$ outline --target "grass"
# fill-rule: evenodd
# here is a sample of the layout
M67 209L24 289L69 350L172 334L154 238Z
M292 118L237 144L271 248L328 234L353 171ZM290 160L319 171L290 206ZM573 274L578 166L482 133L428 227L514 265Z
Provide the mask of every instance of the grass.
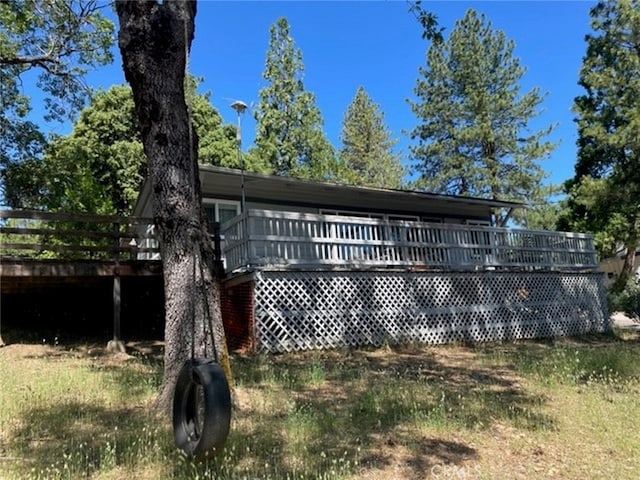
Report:
M233 357L235 410L228 445L218 458L196 463L175 449L170 429L150 409L161 378L161 346L149 344L128 345L133 355L105 355L102 348L88 344L60 345L12 344L0 350L0 479L366 479L421 478L507 479L550 478L575 479L603 478L636 479L640 464L640 340L634 336L588 337L552 341L468 346L425 347L419 346Z

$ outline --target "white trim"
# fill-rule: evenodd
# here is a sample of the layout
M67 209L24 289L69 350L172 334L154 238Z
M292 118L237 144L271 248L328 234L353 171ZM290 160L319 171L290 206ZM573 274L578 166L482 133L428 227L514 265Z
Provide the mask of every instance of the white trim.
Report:
M219 222L220 220L220 205L231 206L236 206L236 215L240 214L241 201L223 199L211 198L203 198L202 202L204 207L214 205L214 210L215 220Z

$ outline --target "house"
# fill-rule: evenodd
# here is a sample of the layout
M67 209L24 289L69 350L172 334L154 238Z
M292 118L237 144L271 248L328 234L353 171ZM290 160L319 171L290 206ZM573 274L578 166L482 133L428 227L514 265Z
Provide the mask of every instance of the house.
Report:
M208 166L199 167L204 206L209 219L219 223L225 274L222 283L222 312L228 339L232 347L272 352L405 342L440 343L455 341L483 341L603 332L609 328L603 284L604 275L599 271L592 237L584 234L504 228L492 225L492 213L497 209L523 208L522 204L474 198L323 183ZM144 186L133 214L147 216L151 213L149 184Z
M620 246L613 256L602 259L599 264L599 269L606 273L605 287L607 288L613 285L622 272L623 267L627 250L624 246ZM640 284L640 245L636 247L634 258L634 263L632 268L635 281Z

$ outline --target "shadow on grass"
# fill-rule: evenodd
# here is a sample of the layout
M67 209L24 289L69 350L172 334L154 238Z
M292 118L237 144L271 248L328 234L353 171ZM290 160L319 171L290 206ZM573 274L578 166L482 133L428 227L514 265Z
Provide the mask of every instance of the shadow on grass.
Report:
M200 478L232 479L239 478L341 478L353 475L368 476L400 469L402 478L425 478L436 465L465 466L479 460L476 448L460 440L460 432L483 432L499 421L527 431L555 429L554 419L543 413L546 399L523 388L517 369L501 356L497 359L483 349L456 347L437 348L409 347L392 349L350 350L279 355L235 356L232 361L237 388L232 430L225 449L217 458L198 463L183 456L175 449L168 425L159 424L153 415L138 404L143 393L155 390L162 376L161 362L155 349L146 350L117 365L104 355L88 368L103 375L107 386L118 400L99 405L84 398L82 389L44 407L24 405L20 425L5 445L11 455L28 460L30 466L43 473L39 478L87 478L118 468L133 471L151 466L167 478L183 479ZM518 354L518 346L512 346L513 358Z
M236 412L237 423L231 443L242 442L256 464L278 464L273 477L300 474L316 477L332 465L345 465L345 472L362 472L384 469L401 464L405 478L425 478L425 473L437 465L462 465L478 458L474 447L450 439L458 430L479 431L489 429L494 423L503 421L525 430L554 429L554 420L543 413L544 398L525 391L512 369L480 366L472 350L456 347L457 356L445 357L439 354L447 350L421 348L411 349L316 352L277 356L261 356L234 359L237 383L272 408L268 413L262 412L257 424L248 420L256 411L250 398ZM237 464L242 464L248 458L239 458Z
M24 471L36 473L35 478L90 478L97 472L106 472L120 466L133 467L166 454L167 447L159 428L149 424L149 418L140 408L118 407L103 407L80 401L71 401L40 408L26 409L23 415L21 427L15 431L8 446L10 452L23 463Z

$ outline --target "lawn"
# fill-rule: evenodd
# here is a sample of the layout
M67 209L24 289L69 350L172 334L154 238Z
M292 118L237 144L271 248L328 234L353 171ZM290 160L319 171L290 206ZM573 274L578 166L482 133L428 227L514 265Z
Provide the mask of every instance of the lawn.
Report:
M155 342L128 343L128 354L106 354L100 344L41 342L34 344L12 344L0 349L0 479L7 479L343 479L637 479L640 473L640 338L616 335L540 341L464 346L412 346L274 355L234 355L234 413L228 445L218 458L196 463L175 449L169 427L150 409L160 381L162 344Z

